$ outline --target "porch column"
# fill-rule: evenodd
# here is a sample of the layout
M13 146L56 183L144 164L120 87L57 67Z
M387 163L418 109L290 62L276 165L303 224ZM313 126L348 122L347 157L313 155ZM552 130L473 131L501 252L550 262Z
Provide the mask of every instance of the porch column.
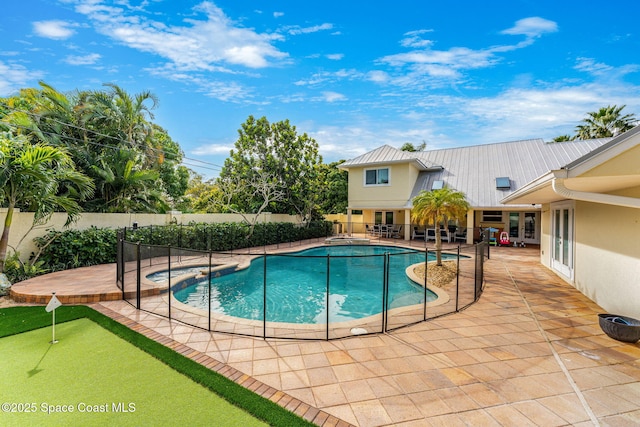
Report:
M410 240L411 236L411 217L410 213L411 213L410 209L405 209L404 214L405 212L405 217L404 222L405 226L404 233L404 240Z
M474 210L470 209L467 213L467 228L466 243L469 244L473 244L474 232Z

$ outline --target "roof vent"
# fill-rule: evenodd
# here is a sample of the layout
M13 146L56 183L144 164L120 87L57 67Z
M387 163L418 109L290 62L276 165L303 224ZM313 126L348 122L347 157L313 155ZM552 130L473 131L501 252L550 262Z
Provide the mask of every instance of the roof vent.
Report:
M444 187L444 181L442 180L436 180L432 182L431 190L436 190L445 188Z
M497 177L496 180L496 188L499 190L510 190L511 188L510 182L510 178L508 177Z

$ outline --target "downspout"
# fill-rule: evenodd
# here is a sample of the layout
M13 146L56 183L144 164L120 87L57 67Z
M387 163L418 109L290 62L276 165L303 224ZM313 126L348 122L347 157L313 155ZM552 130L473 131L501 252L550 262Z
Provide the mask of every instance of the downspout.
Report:
M552 187L555 193L567 199L578 200L597 203L640 209L640 198L620 196L598 193L578 191L572 190L567 188L564 183L565 179L556 177L552 181Z

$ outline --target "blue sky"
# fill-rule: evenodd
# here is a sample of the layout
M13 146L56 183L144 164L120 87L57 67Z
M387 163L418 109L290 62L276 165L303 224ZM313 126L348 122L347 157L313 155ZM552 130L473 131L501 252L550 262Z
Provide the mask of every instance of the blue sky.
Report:
M352 158L386 143L399 148L404 142L427 143L427 149L454 147L570 134L586 113L610 104L627 105L624 111L640 117L640 37L637 20L640 4L633 0L603 2L591 0L430 1L333 1L312 2L223 0L214 2L154 0L24 0L5 2L0 19L0 97L14 94L22 87L35 87L40 79L62 91L101 88L103 83L115 83L132 94L148 90L160 98L154 117L184 149L188 166L207 177L215 177L237 138L237 131L249 115L265 116L272 122L286 119L317 141L325 162Z

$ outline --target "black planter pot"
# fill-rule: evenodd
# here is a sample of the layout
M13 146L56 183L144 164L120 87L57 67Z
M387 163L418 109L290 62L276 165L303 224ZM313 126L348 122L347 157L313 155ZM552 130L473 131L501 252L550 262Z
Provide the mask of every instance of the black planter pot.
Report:
M610 337L619 341L631 343L634 343L640 340L640 321L629 317L613 314L599 314L599 324L602 330Z

